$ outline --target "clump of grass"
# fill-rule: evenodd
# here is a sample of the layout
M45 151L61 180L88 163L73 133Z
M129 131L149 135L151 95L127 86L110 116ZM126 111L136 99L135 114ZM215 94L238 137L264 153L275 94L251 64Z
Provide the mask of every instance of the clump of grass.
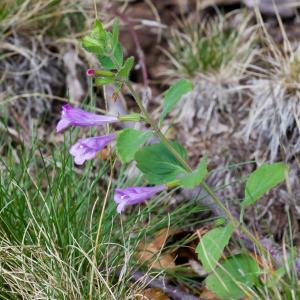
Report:
M222 81L225 83L243 75L253 56L253 42L255 37L253 28L249 25L249 16L245 16L243 12L235 12L223 16L221 15L211 19L198 21L194 20L186 21L181 24L179 31L172 31L169 41L169 49L168 56L176 71L179 72L178 77L186 76L194 79L198 75L216 80L215 81ZM233 26L234 18L246 18L242 21L237 21L239 26Z
M143 281L130 285L129 279L132 270L137 268L136 257L137 246L140 241L149 239L159 230L167 227L178 228L193 225L203 208L192 201L171 211L166 201L171 195L164 195L151 201L145 207L133 208L127 216L116 214L116 205L112 199L114 187L128 183L122 168L118 175L118 180L106 175L110 173L110 162L103 162L97 166L89 164L83 169L74 169L72 159L68 153L66 143L53 148L49 151L50 144L46 148L41 141L35 140L30 150L22 145L12 145L7 143L2 150L4 155L1 159L0 190L0 264L1 268L0 279L0 292L3 299L130 299L143 288ZM140 268L146 272L149 271L145 265Z
M248 120L245 124L244 134L248 140L252 135L256 139L258 150L265 152L264 159L272 161L279 159L289 159L300 151L300 143L299 134L300 124L299 120L300 110L300 48L296 45L292 45L287 38L283 26L282 33L285 39L284 45L280 45L273 41L265 30L263 36L266 42L265 48L260 57L264 67L259 68L258 77L252 81L251 89L253 94L253 101Z
M219 119L218 114L215 112L218 110L231 112L234 105L240 100L241 96L242 85L247 77L247 68L251 65L253 58L256 54L254 42L256 35L255 28L249 25L250 16L241 11L237 11L223 16L221 15L212 19L197 21L192 19L191 24L186 22L181 25L180 30L172 32L169 41L169 49L166 53L169 59L171 67L165 74L170 78L180 78L184 77L191 78L194 83L194 87L193 92L186 96L178 110L180 120L190 128L194 126L195 119L200 119L204 125L203 131L207 130L210 121Z
M37 0L31 0L27 1L21 0L15 1L5 0L1 5L0 23L1 21L0 31L1 35L7 35L14 31L16 32L22 30L23 33L39 33L51 35L57 33L56 37L64 35L67 35L72 32L74 33L83 30L86 17L84 10L80 6L80 1L59 0L57 1L49 0L45 1Z

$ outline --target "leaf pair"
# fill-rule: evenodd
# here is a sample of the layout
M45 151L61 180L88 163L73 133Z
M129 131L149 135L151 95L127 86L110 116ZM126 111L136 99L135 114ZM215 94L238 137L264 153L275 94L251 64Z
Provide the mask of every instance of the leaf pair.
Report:
M141 171L149 182L153 184L159 184L174 180L178 175L183 173L184 169L183 167L165 145L161 143L146 146L141 149L140 148L152 134L150 131L144 132L129 128L127 128L118 134L116 149L121 162L126 163L134 159L136 160L137 166ZM187 154L184 148L179 144L173 141L172 145L183 159L186 159Z
M95 84L98 85L104 85L116 83L116 92L114 93L118 93L121 89L124 82L129 80L129 76L132 68L134 64L134 57L131 57L127 58L124 64L120 69L114 76L110 77L96 77L95 80ZM102 62L102 67L103 65L103 60ZM105 62L104 65L105 67Z
M86 36L82 39L82 47L88 51L88 52L99 55L103 55L105 52L105 45L107 37L107 34L103 27L102 23L98 20L96 20L94 27L90 34Z
M261 271L258 264L254 258L246 254L239 254L230 257L224 260L216 270L206 278L205 283L208 289L212 291L222 299L226 300L231 299L240 299L246 295L249 296L251 295L250 290L253 286L259 282L259 278Z
M234 230L233 224L226 225L228 226L215 228L211 230L201 238L200 242L197 247L196 251L205 271L212 274L209 274L205 281L207 288L215 293L222 299L239 299L246 294L248 289L252 287L258 280L258 276L260 275L260 269L256 261L251 256L243 254L234 255L226 259L220 263L218 263L223 253L224 249L228 244Z
M91 33L85 36L82 40L82 45L84 49L91 53L95 54L103 69L107 70L111 70L115 69L118 70L117 77L127 80L134 63L134 58L132 57L128 58L123 65L124 60L122 47L119 41L119 24L117 20L114 21L112 28L112 32L106 31L100 21L96 20L94 27ZM114 82L114 78L99 78L96 80L96 84L106 84Z
M123 62L123 52L122 47L118 40L119 34L119 28L116 20L114 24L112 33L105 30L102 24L99 20L96 20L94 27L90 34L86 35L81 42L83 48L87 50L87 51L96 55L103 68L108 70L112 69L116 69L122 66Z
M231 224L224 227L220 227L213 229L202 237L196 251L205 271L213 273L208 276L205 281L208 288L215 293L222 299L239 299L246 294L249 289L257 282L260 271L258 264L252 257L242 254L236 255L229 258L218 264L225 248L228 244L233 232L234 228ZM261 197L271 189L283 181L289 168L283 163L275 163L273 164L265 164L260 167L250 175L246 183L245 192L245 198L241 204L242 210L249 205L253 204Z
M185 188L193 188L201 183L207 175L207 158L202 159L194 172L187 172L184 167L167 147L162 143L158 143L140 148L148 139L153 134L150 132L144 132L129 128L124 130L118 134L116 147L118 156L123 163L127 163L134 159L136 160L137 166L149 182L149 183L156 184L166 183L173 180L178 179L181 186ZM186 150L179 144L173 141L171 144L178 154L183 160L186 160L187 156Z
M283 163L275 163L273 164L265 164L260 167L250 175L246 183L245 192L245 198L241 204L242 208L254 203L272 188L284 180L288 169L287 165ZM210 273L215 267L229 241L234 229L232 225L230 224L225 227L219 227L211 230L202 238L196 250L205 270Z

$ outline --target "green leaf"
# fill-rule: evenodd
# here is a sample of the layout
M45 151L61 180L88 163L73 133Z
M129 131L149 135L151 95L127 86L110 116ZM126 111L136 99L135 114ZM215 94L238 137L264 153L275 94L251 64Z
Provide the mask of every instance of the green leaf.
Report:
M123 79L128 80L130 73L131 70L134 64L134 57L130 56L132 57L127 58L127 59L124 64L120 70L117 74L117 76Z
M191 81L187 80L178 80L175 84L170 87L165 93L163 101L163 110L161 114L160 121L161 122L162 122L166 115L175 107L178 102L182 97L184 95L192 90L193 86Z
M83 48L87 50L87 51L98 55L102 55L104 52L106 41L106 33L101 22L98 20L96 20L94 27L91 33L84 37L81 42Z
M106 54L104 55L97 55L97 58L103 68L107 70L116 69L120 68L121 65L122 67L123 61L123 52L122 47L120 43L118 43L114 50L112 54L110 54L114 57L112 58Z
M137 167L139 168L149 182L150 183L157 184L166 183L170 181L174 180L181 174L185 172L185 170L166 146L163 143L153 144L154 145L147 146L138 151L135 155L135 159L137 163ZM185 160L187 156L185 149L179 144L175 142L172 142L173 147L174 147L180 156Z
M220 266L211 274L206 278L205 282L208 289L213 292L222 299L241 299L258 280L258 277L260 273L260 269L256 261L250 256L244 254L240 254L231 257L222 262Z
M207 168L207 157L204 157L200 162L197 168L193 172L189 173L182 178L181 177L180 184L181 186L188 189L191 189L195 187L201 183L206 177L208 173Z
M118 44L119 40L119 20L117 19L115 19L113 23L112 30L112 49L115 49Z
M216 266L223 253L224 249L228 244L234 229L234 227L230 224L225 227L214 228L204 235L201 239L196 249L196 253L198 254L198 257L202 264L206 272L211 272Z
M271 189L273 188L285 179L286 174L288 171L288 166L283 163L275 163L271 164L265 164L260 167L251 174L248 179L246 183L245 192L245 197L241 205L244 208L249 205L253 204L261 197Z
M134 159L134 157L135 153L139 150L140 146L144 144L146 141L152 134L150 131L143 132L130 128L126 128L119 133L117 137L117 141L116 148L117 154L122 163L126 163L129 162Z
M101 78L97 77L99 78L95 78L95 83L98 87L98 85L102 85L111 84L115 82L115 79L113 77L109 77Z

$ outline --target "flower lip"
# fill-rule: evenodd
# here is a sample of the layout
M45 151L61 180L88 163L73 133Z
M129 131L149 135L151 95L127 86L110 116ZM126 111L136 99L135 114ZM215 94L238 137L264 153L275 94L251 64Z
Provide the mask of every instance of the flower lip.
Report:
M102 150L105 146L116 138L116 134L109 134L111 135L92 137L78 140L77 143L72 146L69 151L70 153L74 158L74 160L77 165L81 165L87 160L89 160L95 158L98 152Z
M65 104L62 109L61 118L57 125L56 129L57 133L65 129L70 126L80 126L84 127L89 126L98 126L110 123L118 122L118 118L113 116L100 115L93 113L88 112L81 109L72 107L70 104Z
M125 210L126 206L134 205L137 204L142 203L154 196L157 193L167 189L168 188L164 185L159 185L161 186L147 187L130 187L123 189L117 188L115 191L114 200L117 204L118 205L117 210L117 212L121 213Z

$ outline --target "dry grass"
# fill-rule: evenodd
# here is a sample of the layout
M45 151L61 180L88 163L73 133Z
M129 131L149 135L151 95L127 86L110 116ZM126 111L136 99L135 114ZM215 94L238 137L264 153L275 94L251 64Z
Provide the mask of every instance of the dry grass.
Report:
M264 45L264 50L260 56L260 61L263 67L259 67L257 77L251 80L251 90L253 94L253 102L250 110L249 117L245 124L244 133L248 141L251 135L257 140L257 147L259 150L264 149L265 151L263 158L272 161L279 159L288 161L300 152L300 140L299 138L300 122L299 118L300 114L300 49L298 44L293 44L287 39L287 35L280 19L278 23L282 24L281 31L284 41L282 45L275 42L266 30L261 20L262 35L261 39L265 41Z
M201 132L212 129L213 132L223 131L220 118L219 111L225 112L232 114L235 105L243 106L243 84L248 75L247 70L251 64L257 52L255 48L254 42L256 35L255 27L249 25L251 16L244 11L236 11L224 16L218 16L212 19L199 21L199 23L195 20L190 20L190 23L182 23L180 31L174 31L169 40L169 51L166 53L171 64L169 70L164 73L169 79L184 77L192 78L194 85L193 91L185 97L174 114L178 116L177 120L184 126L186 131L193 129L199 123L201 127Z
M87 81L85 77L85 71L91 59L80 49L79 38L90 28L95 16L93 2L64 0L54 1L29 0L11 1L1 2L0 31L0 105L11 103L8 107L8 112L15 126L20 127L25 134L47 113L52 112L53 100L64 100L68 96L76 103L85 97L87 90ZM96 1L99 9L107 5L107 1ZM110 16L106 14L104 19L109 20Z

